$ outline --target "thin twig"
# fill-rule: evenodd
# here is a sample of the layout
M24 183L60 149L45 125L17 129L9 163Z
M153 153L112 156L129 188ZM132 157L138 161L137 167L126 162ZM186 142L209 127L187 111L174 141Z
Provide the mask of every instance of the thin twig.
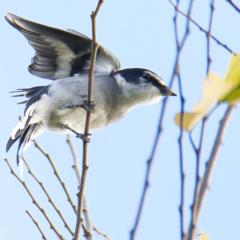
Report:
M60 183L63 188L66 195L67 195L67 199L71 205L75 213L77 213L76 207L73 203L69 194L66 188L65 184L61 179L51 159L48 153L45 153L42 149L37 143L34 139L33 141L34 143L36 148L40 150L40 151L48 160L52 167L54 171L54 173L58 179Z
M200 174L200 164L202 148L204 132L205 128L205 124L207 119L207 117L204 117L202 121L202 126L199 144L198 150L195 146L194 142L193 142L191 137L190 136L191 142L192 144L196 154L196 175L195 186L193 203L191 207L191 218L190 225L188 233L188 240L193 240L196 236L197 218L197 209L199 197L199 193L201 181Z
M176 10L184 16L186 17L194 24L202 31L206 33L204 34L208 34L206 30L202 27L194 20L188 15L183 12L178 8L177 7L171 0L169 0L171 4L175 7ZM211 38L215 40L215 41L229 52L234 54L235 55L237 54L231 50L227 45L222 43L222 42L212 35L210 35Z
M212 61L210 57L210 40L212 25L213 18L214 6L214 0L211 0L210 7L211 11L210 9L210 13L209 28L207 34L206 32L207 44L207 68L206 75L208 76L209 71L210 67Z
M48 200L52 205L62 220L64 224L64 225L68 230L73 237L74 234L68 225L66 221L63 217L60 211L53 202L51 198L43 185L43 183L39 181L36 177L32 172L25 159L22 156L22 159L27 167L28 168L28 172L37 182L39 184L46 195L48 199Z
M83 223L84 235L87 240L92 240L93 238L93 225L91 221L89 212L88 207L87 199L85 194L84 192L83 201L83 213L86 224L86 228ZM75 150L71 137L72 136L68 134L67 137L67 144L69 145L73 158L74 163L73 168L75 172L77 177L78 183L79 188L80 188L81 178L80 169L79 171L79 166L78 162L79 158Z
M206 168L201 186L199 196L199 198L197 210L197 222L199 218L202 210L203 204L205 200L208 190L209 192L210 183L214 167L216 163L218 155L222 145L225 132L228 125L230 119L235 108L235 106L228 106L228 107L223 118L220 122L219 130L218 131L214 144L209 161L206 164Z
M146 175L143 190L137 215L134 226L130 233L130 240L134 240L135 236L138 226L146 196L148 188L149 188L149 183L151 171L154 161L157 149L157 147L159 143L162 130L162 125L165 111L168 98L164 98L162 106L162 109L160 113L160 117L158 126L156 136L151 154L151 155L147 163ZM182 41L181 44L178 44L178 49L176 58L175 63L173 69L173 71L169 85L169 89L171 89L175 77L177 72L179 71L179 67L178 60L180 56L181 51L183 48L189 33L189 18L186 25L186 31ZM190 16L192 6L193 0L192 0L189 9L189 14Z
M43 233L37 222L37 221L34 220L34 219L29 212L29 211L26 210L26 212L32 220L37 227L40 232L42 236L42 239L47 240L47 239Z
M40 206L35 199L26 185L26 183L21 180L15 173L12 168L7 159L4 159L7 163L11 171L11 172L18 180L24 187L28 193L31 198L32 198L33 204L35 204L37 207L42 213L50 225L50 228L56 233L59 238L59 239L63 240L63 236L59 234L59 233L54 226L45 212L43 208L40 207Z
M80 187L81 177L79 166L78 160L79 162L79 157L76 152L74 147L73 144L71 137L71 135L69 134L67 135L67 139L66 141L70 148L71 153L72 153L74 164L73 166L72 166L75 172L78 182L78 186Z
M88 142L83 140L83 148L82 169L82 175L80 189L78 195L77 193L78 199L77 214L77 218L75 232L74 240L78 240L79 238L81 226L83 222L82 216L83 202L85 184L87 171L89 167L88 168L87 162L87 158ZM88 104L90 107L94 106L92 99L92 86L94 69L98 45L96 41L96 17L98 13L103 2L103 0L99 0L95 12L92 12L91 16L92 22L92 37L93 35L92 43L91 64L89 71L88 92ZM84 135L85 139L87 139L89 135L90 123L92 110L88 110L87 113L85 127Z
M99 234L100 235L109 240L114 240L112 239L105 234L101 232L97 229L96 230L95 226L93 226L93 230Z
M240 13L240 8L236 7L238 6L231 1L233 0L225 0L231 5L232 5L233 8L239 13Z
M185 182L184 164L183 157L183 148L182 144L183 138L183 132L182 128L183 124L183 117L185 100L183 96L182 89L181 79L179 67L179 61L178 64L175 70L175 74L177 75L178 79L179 92L181 116L180 121L180 131L178 140L179 148L180 171L181 181L181 197L179 209L180 217L180 229L181 239L184 240L186 239L186 234L184 228L184 202ZM187 21L187 25L185 31L184 37L182 42L179 45L179 41L177 25L178 11L175 11L174 22L174 26L175 38L176 42L177 56L178 56L181 49L189 32L189 20ZM191 1L189 6L188 15L190 15L192 6L192 1ZM177 1L177 8L179 5L179 1L181 0Z

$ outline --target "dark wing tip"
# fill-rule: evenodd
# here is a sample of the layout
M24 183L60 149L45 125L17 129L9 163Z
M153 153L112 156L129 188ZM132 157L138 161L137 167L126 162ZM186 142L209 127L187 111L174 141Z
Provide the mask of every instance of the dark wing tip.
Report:
M15 139L13 139L10 137L6 146L6 152L8 152L8 151L14 143L18 140L20 136Z

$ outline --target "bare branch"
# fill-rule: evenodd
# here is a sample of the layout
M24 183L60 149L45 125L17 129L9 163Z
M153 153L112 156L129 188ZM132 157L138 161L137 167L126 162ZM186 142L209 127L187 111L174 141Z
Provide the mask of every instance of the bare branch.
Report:
M25 182L22 181L15 173L12 168L7 159L4 159L7 163L11 171L11 172L18 180L24 187L28 193L31 198L32 198L33 204L35 204L37 207L42 213L50 225L50 228L56 233L60 240L63 240L63 236L59 234L59 233L54 226L45 212L43 208L40 207L40 206L35 199L26 185Z
M212 61L210 57L210 40L212 25L213 18L214 6L214 0L211 0L210 7L211 8L210 13L209 27L208 31L206 35L207 39L207 68L206 75L208 76L209 71L211 62Z
M202 126L200 140L198 150L195 146L193 142L194 141L191 141L194 147L194 148L196 155L196 175L195 186L193 203L191 207L191 218L190 225L188 233L188 240L193 240L196 236L197 217L197 208L199 197L199 191L201 182L200 173L200 164L202 148L203 139L205 127L205 122L206 124L207 117L204 117L202 121Z
M84 135L85 139L87 139L89 134L90 124L90 122L92 110L91 110L94 105L92 99L92 86L94 69L98 45L96 41L96 24L95 20L98 13L103 2L103 0L99 0L95 12L92 12L91 16L92 22L92 33L93 37L92 42L91 65L89 71L88 92L88 105L90 106L90 110L88 111L87 112L85 128ZM83 148L82 169L82 175L80 189L78 195L77 218L75 232L74 240L78 240L80 233L81 226L83 222L82 216L83 202L84 191L86 178L87 171L89 167L88 168L87 162L87 158L88 142L83 140Z
M52 205L62 220L64 224L64 225L68 230L73 237L74 233L71 230L67 223L63 217L60 211L53 202L48 193L43 185L43 183L39 181L36 177L32 172L25 159L23 157L22 159L27 167L28 168L28 172L37 182L39 184L46 195L48 199L48 200Z
M233 0L225 0L231 5L232 5L233 8L239 13L240 13L240 8L236 7L238 6L231 1Z
M165 110L168 98L165 98L163 101L162 110L160 114L160 117L156 136L151 155L148 161L147 162L147 167L146 174L143 191L137 215L133 229L131 230L130 237L131 240L134 240L137 229L141 215L145 199L149 185L149 182L151 170L154 160L156 153L157 147L159 143L162 130L162 127ZM189 18L186 25L186 29L185 34L181 43L177 42L177 54L169 86L170 90L174 80L174 79L177 74L179 74L179 64L178 62L182 48L183 48L189 33ZM182 237L186 237L185 236L183 229L183 217L182 212L181 212L183 207L181 207L183 203L183 191L184 175L183 168L181 168L181 184L182 188L180 212L181 214L181 233ZM193 0L191 0L189 10L189 14L190 16ZM182 95L180 93L181 101L181 106L183 106L182 104L184 100L183 99ZM181 166L183 167L183 162L180 162Z
M93 229L94 231L98 233L98 234L102 236L106 239L110 240L114 240L112 239L105 234L96 229L94 225Z
M83 213L86 224L86 228L83 224L84 233L85 231L84 236L85 236L87 240L92 240L93 238L93 225L91 221L89 212L88 208L87 199L85 194L84 192L83 201ZM81 175L80 173L78 161L79 159L78 155L76 153L71 137L72 136L68 134L67 137L67 144L69 145L71 152L73 156L74 163L73 168L76 174L78 181L79 186L80 188L81 179Z
M42 239L47 240L47 238L46 238L38 224L27 210L26 211L26 212L32 220L37 227L40 232L42 236Z
M199 198L197 210L197 221L199 219L206 196L209 189L211 179L214 167L216 163L219 152L223 142L224 135L230 119L235 108L235 106L228 106L228 107L222 120L221 120L219 128L211 154L209 161L206 164L206 168L201 186L199 196Z
M176 10L184 16L186 17L202 31L206 33L204 34L208 34L208 31L207 31L202 27L194 20L188 15L183 12L170 0L169 0L171 4L175 7ZM231 50L227 45L222 43L222 42L212 35L209 36L214 40L220 45L227 50L227 51L236 55L236 53Z
M69 134L67 135L67 139L66 141L70 148L71 153L72 153L74 164L73 166L72 166L76 174L76 175L78 182L78 186L80 187L81 180L81 176L78 162L79 158L78 155L77 155L74 147L73 144L71 137L71 135Z
M183 96L182 89L181 79L179 65L179 61L174 71L178 78L178 83L180 96L180 107L181 111L180 126L180 131L178 140L179 148L180 171L181 181L181 197L179 209L180 215L180 223L181 239L184 240L186 239L186 234L184 228L184 205L185 175L184 171L183 150L182 144L183 138L183 132L182 128L183 122L183 117L185 100ZM180 45L179 43L178 30L177 25L178 11L175 11L174 22L174 28L176 44L177 54L177 59L189 33L189 19L186 24L185 33L182 41ZM190 16L192 7L193 1L191 1L189 7L188 14ZM177 1L177 6L178 6L180 1Z
M40 150L40 151L48 160L52 167L54 171L54 173L59 181L64 190L65 194L66 192L67 198L67 199L70 203L75 213L77 213L76 207L73 203L67 190L65 184L61 179L51 159L48 153L45 153L40 147L34 139L33 141L34 143L36 148Z

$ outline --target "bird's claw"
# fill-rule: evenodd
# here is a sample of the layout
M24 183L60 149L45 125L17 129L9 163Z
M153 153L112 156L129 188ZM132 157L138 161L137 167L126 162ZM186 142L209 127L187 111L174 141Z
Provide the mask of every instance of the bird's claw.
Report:
M95 112L95 108L96 106L93 101L84 100L83 103L84 101L83 107L87 112L91 112L94 113Z

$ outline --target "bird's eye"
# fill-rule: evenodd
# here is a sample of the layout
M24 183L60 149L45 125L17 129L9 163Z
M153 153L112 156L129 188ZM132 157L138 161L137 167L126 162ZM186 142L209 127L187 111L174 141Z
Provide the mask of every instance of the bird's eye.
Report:
M151 77L149 73L143 73L142 78L148 81L148 79L149 81Z

